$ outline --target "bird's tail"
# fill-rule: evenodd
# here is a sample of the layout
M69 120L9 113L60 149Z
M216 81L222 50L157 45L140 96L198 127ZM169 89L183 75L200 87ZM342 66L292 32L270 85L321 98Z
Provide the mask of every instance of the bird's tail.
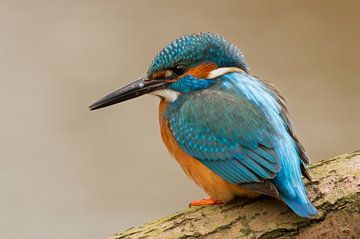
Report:
M291 174L291 176L287 175L285 171L280 171L278 175L274 178L273 182L275 186L278 190L280 198L298 215L302 217L310 217L318 213L316 209L308 198L306 190L301 178L301 176L297 177L292 177L297 174Z
M297 198L290 198L286 195L285 195L280 192L280 196L283 201L298 215L302 217L309 217L318 213L317 209L316 209L307 197L305 198L295 197Z

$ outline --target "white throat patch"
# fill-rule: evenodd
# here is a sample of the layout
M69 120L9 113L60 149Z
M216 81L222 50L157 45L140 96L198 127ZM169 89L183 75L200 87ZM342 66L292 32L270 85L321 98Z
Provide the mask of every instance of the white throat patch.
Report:
M179 96L182 93L173 90L168 89L164 89L160 90L157 90L149 94L154 95L162 97L166 99L167 101L172 102L176 101L176 100Z
M235 72L245 72L241 69L236 67L221 67L223 68L218 68L212 71L208 74L207 79L212 79L228 73Z

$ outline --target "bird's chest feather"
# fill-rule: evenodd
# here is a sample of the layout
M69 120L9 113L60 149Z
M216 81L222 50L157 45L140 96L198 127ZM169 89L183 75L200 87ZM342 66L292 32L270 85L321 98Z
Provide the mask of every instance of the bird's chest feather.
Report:
M183 169L187 176L194 180L210 197L226 202L230 201L236 196L241 196L254 197L258 196L258 194L245 189L240 188L240 186L232 184L228 182L219 176L203 164L198 160L192 157L182 150L173 135L170 128L168 120L163 118L163 113L168 105L168 102L162 99L159 106L159 119L161 134L164 143L167 147L170 153L172 154Z

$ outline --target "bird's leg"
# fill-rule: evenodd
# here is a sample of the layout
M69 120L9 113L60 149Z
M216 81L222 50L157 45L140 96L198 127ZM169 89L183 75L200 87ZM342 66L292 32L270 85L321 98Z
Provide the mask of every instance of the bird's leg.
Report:
M206 206L213 205L222 204L224 203L219 200L213 199L211 198L207 198L209 199L204 199L192 201L189 205L189 207L194 206Z

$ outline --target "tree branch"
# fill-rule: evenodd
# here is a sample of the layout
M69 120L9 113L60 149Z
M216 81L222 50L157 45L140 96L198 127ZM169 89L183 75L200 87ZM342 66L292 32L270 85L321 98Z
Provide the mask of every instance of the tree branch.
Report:
M189 208L153 222L115 234L111 239L134 238L132 239L145 238L251 238L260 238L264 239L279 238L360 238L360 150L355 152L346 154L314 164L310 167L313 179L312 183L306 182L310 198L319 211L319 215L308 219L301 218L296 215L283 203L273 198L264 197L254 200L241 200L225 205L221 205Z

